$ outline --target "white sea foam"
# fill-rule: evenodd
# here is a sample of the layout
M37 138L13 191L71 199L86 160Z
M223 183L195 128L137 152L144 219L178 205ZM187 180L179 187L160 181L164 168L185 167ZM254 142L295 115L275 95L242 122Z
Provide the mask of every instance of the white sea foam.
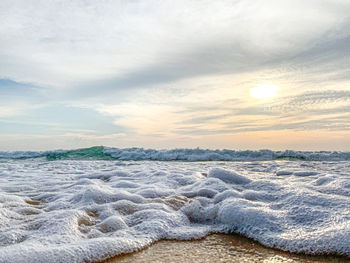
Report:
M350 161L332 162L298 161L210 162L188 162L67 160L49 161L38 159L0 161L0 262L94 262L111 256L136 250L160 239L190 239L202 237L213 232L229 233L234 232L241 233L266 245L295 252L318 253L338 253L350 256L350 211L348 207L350 202Z

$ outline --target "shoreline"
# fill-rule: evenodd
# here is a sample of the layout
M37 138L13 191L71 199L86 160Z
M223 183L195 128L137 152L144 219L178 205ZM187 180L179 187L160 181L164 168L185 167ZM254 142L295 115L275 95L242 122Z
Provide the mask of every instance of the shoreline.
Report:
M138 251L127 254L118 255L108 259L95 263L135 263L158 262L171 262L178 263L187 262L191 263L200 262L290 262L314 263L319 262L350 262L350 258L345 256L331 255L309 255L286 252L281 250L266 247L253 240L237 234L212 234L202 239L185 241L179 240L162 240L158 241L153 244Z

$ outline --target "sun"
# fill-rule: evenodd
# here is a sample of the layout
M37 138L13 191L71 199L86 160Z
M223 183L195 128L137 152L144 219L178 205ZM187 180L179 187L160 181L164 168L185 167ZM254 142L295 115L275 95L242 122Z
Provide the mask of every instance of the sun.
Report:
M250 96L257 99L265 99L275 97L277 94L278 89L279 91L279 87L275 85L265 84L261 84L254 88L251 88L250 91Z

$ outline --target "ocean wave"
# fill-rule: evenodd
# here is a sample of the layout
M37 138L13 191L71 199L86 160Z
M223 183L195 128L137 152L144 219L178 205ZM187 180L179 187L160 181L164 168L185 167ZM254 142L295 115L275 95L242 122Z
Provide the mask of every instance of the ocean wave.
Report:
M312 161L343 161L350 160L350 152L324 151L297 151L287 150L283 151L261 150L256 151L248 150L241 151L237 150L214 150L195 148L197 149L183 149L161 150L138 148L115 148L99 146L94 147L70 150L40 151L42 152L26 151L0 152L0 159L18 159L41 158L45 158L50 161L55 160L112 160L135 161L147 160L162 161L249 161L253 161L285 159L290 159Z

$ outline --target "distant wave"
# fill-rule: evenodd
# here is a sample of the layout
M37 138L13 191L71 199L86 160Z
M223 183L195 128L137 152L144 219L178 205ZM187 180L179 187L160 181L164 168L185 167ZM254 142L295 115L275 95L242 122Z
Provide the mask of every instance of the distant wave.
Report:
M183 149L161 150L138 148L113 148L101 146L71 150L40 151L42 152L26 151L0 152L0 159L17 159L44 158L48 160L113 160L136 161L143 160L166 161L252 161L284 159L291 159L313 161L333 161L350 160L350 152L320 151L295 151L289 150L283 151L261 150L256 151L248 150L243 151L227 150L191 149Z

